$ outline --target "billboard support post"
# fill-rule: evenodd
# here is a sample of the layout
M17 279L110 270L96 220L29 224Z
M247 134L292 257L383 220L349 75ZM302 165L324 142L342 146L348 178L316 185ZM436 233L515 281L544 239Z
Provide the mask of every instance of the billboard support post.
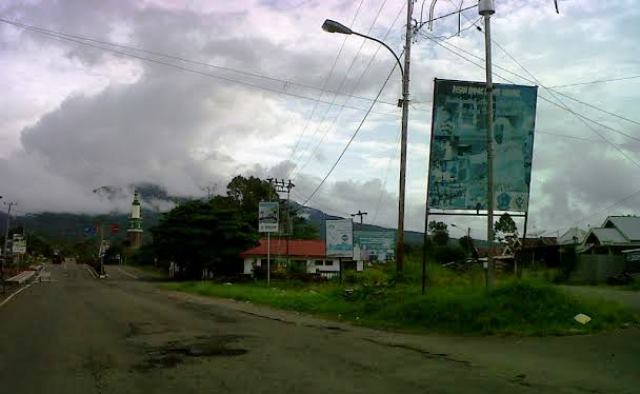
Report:
M479 2L479 13L484 18L486 73L486 92L487 114L486 126L487 154L487 238L489 243L488 264L488 274L486 284L487 290L493 286L494 276L494 265L491 247L494 239L493 222L494 200L493 161L494 161L493 140L494 136L493 117L493 95L492 72L491 41L490 18L495 12L495 8L494 1L484 1Z

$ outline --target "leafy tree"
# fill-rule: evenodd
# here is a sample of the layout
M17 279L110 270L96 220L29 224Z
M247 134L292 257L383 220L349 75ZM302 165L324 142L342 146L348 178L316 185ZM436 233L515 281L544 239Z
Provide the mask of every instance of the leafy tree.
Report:
M517 238L517 227L512 217L508 213L504 213L500 218L494 225L494 230L496 237L500 242L504 242L511 238Z
M238 207L244 220L248 222L253 229L257 230L258 225L257 221L258 211L258 206L260 201L277 201L279 197L272 185L265 181L253 176L246 178L242 176L238 175L231 180L227 186L227 195L232 202Z
M184 203L163 215L158 225L151 229L153 236L153 248L160 259L166 262L173 261L178 265L186 277L195 278L199 277L205 268L212 270L214 274L232 271L235 264L239 264L239 253L254 245L257 239L257 234L245 217L244 212L239 207L238 201L232 197L217 196L208 201L195 200ZM236 196L246 202L250 199Z
M432 234L433 241L436 245L441 246L445 246L448 244L449 236L448 228L446 223L442 222L431 221L428 227Z

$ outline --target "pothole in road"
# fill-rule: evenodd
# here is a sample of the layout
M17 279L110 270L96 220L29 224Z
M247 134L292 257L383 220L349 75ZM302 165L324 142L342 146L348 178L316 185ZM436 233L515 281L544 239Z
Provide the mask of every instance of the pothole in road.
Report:
M189 358L226 357L238 356L248 353L246 349L228 346L242 338L241 336L227 335L221 336L198 336L195 341L172 341L148 351L146 360L138 368L139 370L146 371L159 368L172 368L182 363Z

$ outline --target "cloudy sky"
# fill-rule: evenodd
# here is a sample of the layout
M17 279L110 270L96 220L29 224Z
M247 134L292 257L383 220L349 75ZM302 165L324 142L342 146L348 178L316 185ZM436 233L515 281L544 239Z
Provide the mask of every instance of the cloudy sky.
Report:
M367 222L391 226L396 223L400 111L395 105L400 93L400 75L391 56L374 43L357 37L324 33L320 28L325 18L337 19L359 31L383 39L398 52L402 51L406 8L403 0L190 0L88 0L30 1L7 0L0 5L0 87L0 193L29 212L50 211L97 212L115 208L91 192L99 186L151 182L164 186L171 194L202 196L206 187L215 185L219 193L234 174L292 178L296 186L292 197L303 203L324 177L364 117L368 107L391 72L388 84L344 157L309 205L340 216L361 210L368 211ZM531 197L531 229L559 231L573 225L598 225L606 214L638 214L640 210L640 116L637 112L640 86L640 32L640 0L560 0L560 16L555 13L552 0L496 0L497 12L493 20L495 81L540 85ZM434 78L484 80L484 70L468 61L483 64L483 35L471 26L478 18L474 8L461 17L462 33L457 37L458 17L442 18L415 40L412 52L408 169L407 228L418 231L422 227ZM482 219L450 218L458 227L470 226L475 236L484 235ZM434 14L443 15L455 10L459 1L439 0ZM419 21L422 1L418 1L413 17ZM572 84L621 78L625 79L598 83Z

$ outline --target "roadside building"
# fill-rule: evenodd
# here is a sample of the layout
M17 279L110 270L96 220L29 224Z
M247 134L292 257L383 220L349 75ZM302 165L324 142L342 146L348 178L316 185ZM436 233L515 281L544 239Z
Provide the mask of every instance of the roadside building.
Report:
M258 245L239 254L244 260L243 274L252 274L256 267L266 267L267 263L267 255L270 249L272 268L272 272L278 269L278 262L286 261L288 259L291 264L300 264L305 267L307 273L316 273L326 277L330 277L337 276L340 271L340 260L337 258L326 258L325 244L324 240L289 240L289 255L287 256L286 240L271 239L270 246L268 247L267 239L262 239ZM362 270L362 262L348 261L343 260L343 269L351 269Z
M635 250L640 248L640 217L634 216L608 216L601 227L590 229L585 236L584 240L576 249L579 255L576 268L570 279L575 282L600 282L624 272L632 271L629 264L633 263Z

